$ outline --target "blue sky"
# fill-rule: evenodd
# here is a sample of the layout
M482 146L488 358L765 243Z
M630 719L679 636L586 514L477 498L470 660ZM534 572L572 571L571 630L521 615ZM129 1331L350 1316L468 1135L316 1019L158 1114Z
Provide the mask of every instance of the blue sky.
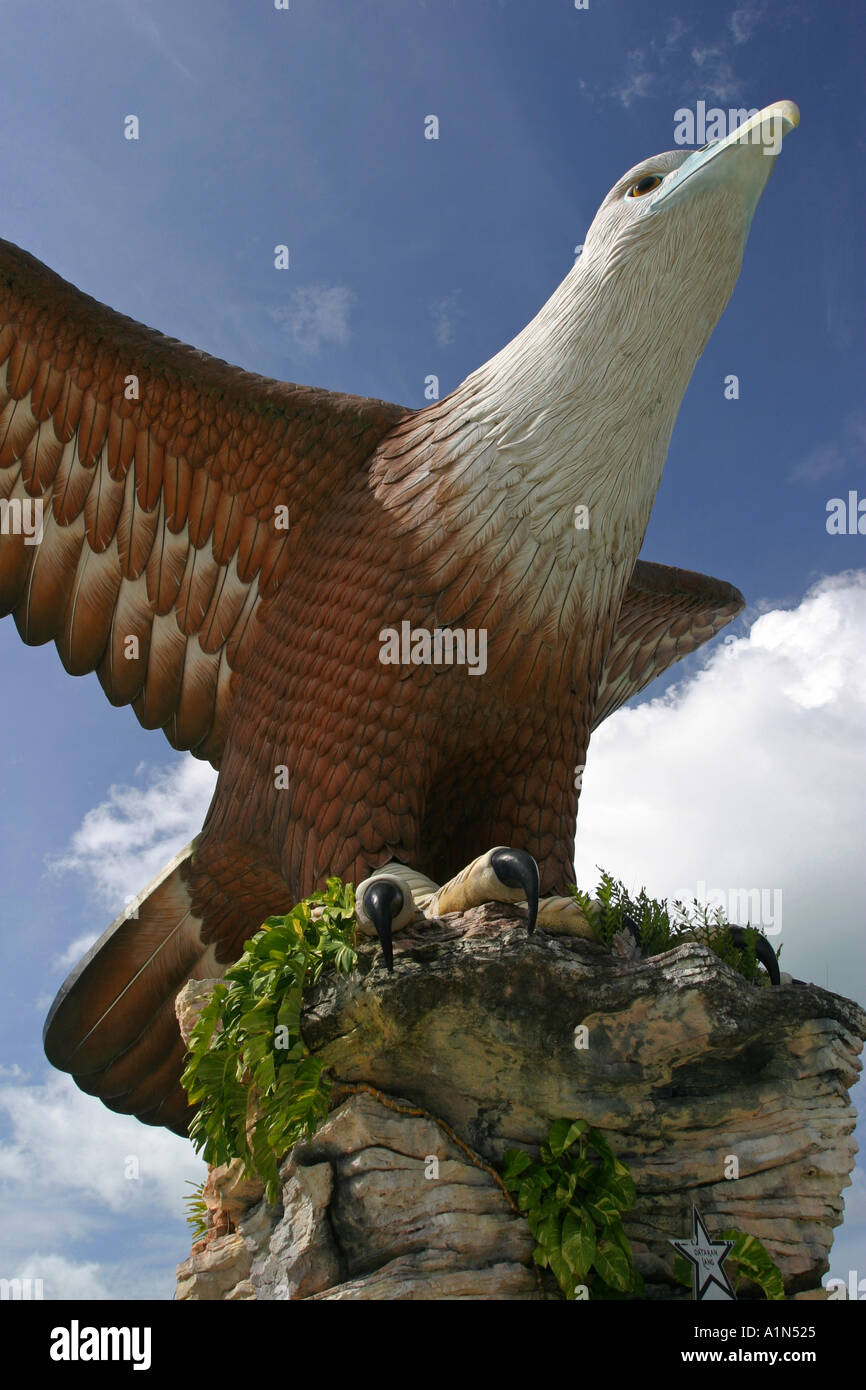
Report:
M568 0L292 0L290 10L213 0L92 0L47 8L0 0L1 236L23 246L96 299L252 371L421 406L428 373L448 392L523 327L564 276L602 197L627 167L674 144L675 112L685 106L754 107L791 97L802 110L755 216L740 281L687 391L643 550L647 558L701 570L737 583L749 602L728 647L677 668L639 702L607 725L590 752L578 840L579 870L598 863L659 893L693 883L781 885L786 901L783 966L866 1002L862 941L863 696L859 693L866 537L827 535L826 502L864 484L863 329L863 11L843 0L730 4L594 0L581 12ZM180 1141L113 1117L51 1073L41 1051L41 1023L73 943L97 932L199 826L210 789L209 776L106 702L95 677L71 680L52 648L25 649L10 619L0 622L2 831L0 1113L7 1139L0 1163L10 1273L45 1271L52 1296L169 1296L173 1265L189 1248L179 1197L200 1169ZM833 1273L865 1268L866 1191L858 1176L834 1251ZM291 270L273 269L275 244L290 246ZM140 140L123 139L124 116L140 117ZM424 140L426 115L439 116L440 139ZM739 376L740 399L724 399L727 374ZM139 1158L139 1178L119 1177L130 1154Z

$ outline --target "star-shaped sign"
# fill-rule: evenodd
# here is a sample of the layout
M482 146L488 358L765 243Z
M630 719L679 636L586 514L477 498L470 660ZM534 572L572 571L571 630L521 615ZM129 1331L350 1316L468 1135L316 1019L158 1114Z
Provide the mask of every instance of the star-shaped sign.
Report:
M732 1241L724 1240L713 1242L696 1207L693 1203L692 1214L692 1236L690 1241L674 1240L669 1241L692 1265L693 1283L693 1297L695 1301L724 1300L734 1300L736 1295L721 1265L734 1245Z

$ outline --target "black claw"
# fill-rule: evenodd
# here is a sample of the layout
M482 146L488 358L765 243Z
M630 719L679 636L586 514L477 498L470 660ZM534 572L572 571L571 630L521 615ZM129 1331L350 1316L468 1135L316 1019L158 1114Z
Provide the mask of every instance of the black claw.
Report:
M528 905L528 930L530 934L534 931L537 919L540 880L538 866L533 857L524 851L511 848L497 849L491 856L491 865L498 878L506 887L522 889Z
M780 985L780 971L776 954L767 938L759 934L756 941L755 949L757 958L765 967L770 977L771 984L775 986ZM728 930L734 945L743 952L747 949L747 941L743 928L735 925L729 925Z
M404 904L404 894L396 884L387 880L378 880L369 885L363 895L363 909L376 931L388 971L393 973L392 921L402 909Z
M628 914L624 914L622 921L622 928L629 932L638 948L642 948L643 943L639 924Z

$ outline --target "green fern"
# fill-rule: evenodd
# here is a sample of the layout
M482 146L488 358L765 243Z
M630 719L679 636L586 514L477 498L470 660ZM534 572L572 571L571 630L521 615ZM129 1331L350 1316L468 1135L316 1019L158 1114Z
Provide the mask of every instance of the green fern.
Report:
M204 1183L196 1185L187 1179L187 1185L193 1187L193 1192L182 1198L187 1209L186 1221L192 1228L195 1239L199 1239L207 1233L208 1227L208 1208L203 1196Z
M678 901L669 906L668 901L651 899L643 888L634 898L624 884L605 871L600 870L600 881L593 897L572 884L569 891L593 925L599 942L610 947L617 933L624 929L627 916L639 927L643 956L654 956L672 949L685 940L693 940L708 947L726 963L752 983L766 985L770 980L756 957L756 943L760 934L757 929L750 926L743 928L746 950L742 951L732 941L723 912L720 907L711 912L707 905L695 900L688 906Z
M191 1104L199 1107L190 1127L190 1137L209 1165L224 1164L241 1157L247 1176L257 1175L264 1181L267 1200L275 1203L279 1188L278 1164L297 1142L312 1135L328 1114L330 1087L323 1062L310 1054L302 1038L300 1022L304 993L317 983L325 970L348 975L356 966L354 896L352 886L330 877L325 890L309 896L284 916L268 918L258 933L245 943L243 954L217 986L192 1031L187 1063L181 1079Z

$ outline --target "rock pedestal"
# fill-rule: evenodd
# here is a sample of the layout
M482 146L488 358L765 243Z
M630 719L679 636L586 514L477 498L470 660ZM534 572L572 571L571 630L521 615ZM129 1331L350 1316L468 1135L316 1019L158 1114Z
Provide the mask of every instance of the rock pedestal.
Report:
M694 1199L711 1233L732 1226L760 1237L782 1272L789 1298L820 1286L856 1152L849 1089L858 1076L866 1016L853 1002L801 981L770 989L751 985L702 946L690 942L652 959L629 964L583 938L528 937L520 910L493 904L414 927L395 939L395 974L388 976L375 949L362 947L360 974L321 983L304 1014L304 1038L342 1083L365 1083L398 1100L398 1111L363 1093L342 1099L313 1140L296 1148L283 1164L281 1202L270 1208L256 1185L240 1183L236 1165L211 1172L207 1191L212 1228L179 1270L178 1298L526 1299L542 1296L531 1258L533 1240L492 1175L476 1165L434 1119L403 1112L423 1106L488 1163L498 1167L508 1147L537 1148L555 1117L583 1118L602 1131L637 1183L637 1202L623 1221L650 1299L689 1296L674 1282L672 1238L689 1238ZM204 987L196 985L197 999L179 999L186 1026Z

